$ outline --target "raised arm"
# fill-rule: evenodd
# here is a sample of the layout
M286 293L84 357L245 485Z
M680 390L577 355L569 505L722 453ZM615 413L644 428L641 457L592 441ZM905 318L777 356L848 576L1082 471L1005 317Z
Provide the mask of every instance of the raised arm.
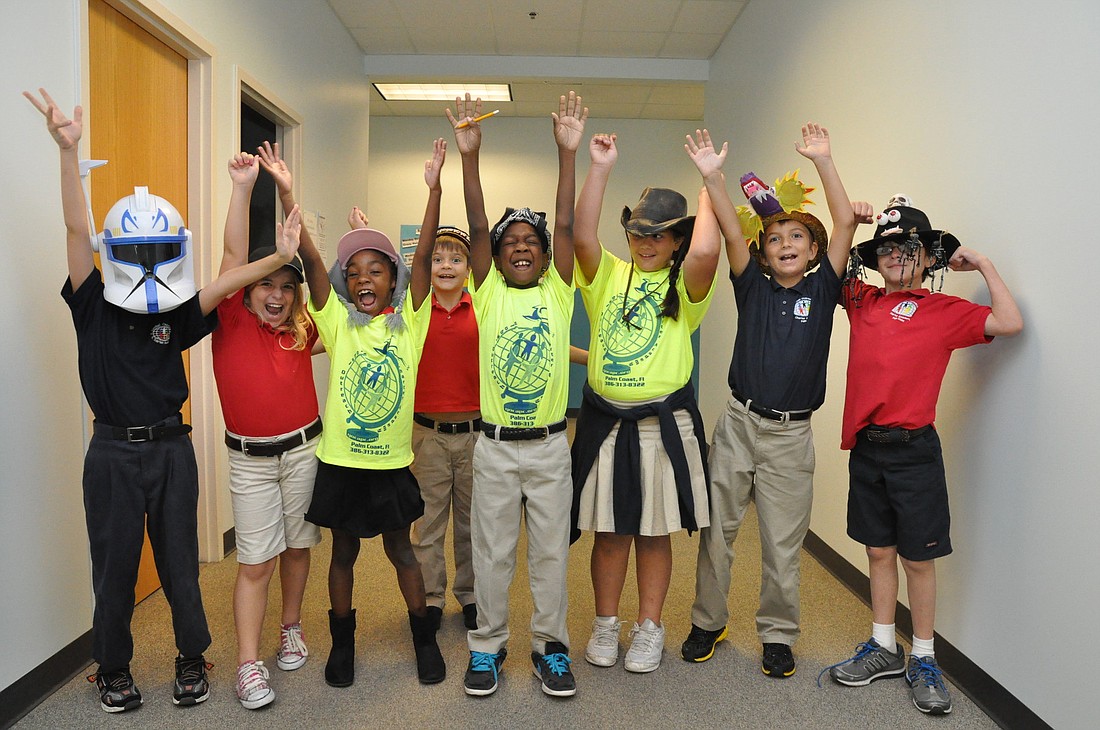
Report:
M856 216L851 203L840 179L831 155L831 144L828 130L824 127L809 121L802 129L803 143L795 145L797 151L805 157L813 161L824 189L829 210L833 225L827 256L830 264L839 277L845 271L857 224Z
M331 288L324 261L305 227L301 225L299 254L302 260L312 303L317 310L323 309L328 299ZM281 157L279 144L266 142L257 151L260 164L266 172L271 175L276 184L278 195L285 214L288 215L296 206L293 191L293 176L285 162Z
M728 151L728 143L724 143L720 152L716 151L708 130L697 130L694 138L690 135L686 136L685 150L699 171L704 183L709 205L724 238L728 261L735 276L741 274L748 264L750 256L742 231L735 207L730 198L722 170ZM706 283L708 288L718 264L716 260ZM700 211L704 206L700 195ZM696 245L693 235L692 249Z
M453 128L462 163L464 197L471 244L470 262L475 286L480 287L492 267L492 250L479 169L479 152L482 140L480 124L472 120L481 113L481 99L473 101L467 92L464 99L456 98L456 111L454 115L448 107L446 114ZM466 122L466 126L459 128L461 122Z
M47 128L60 150L60 176L63 217L66 228L67 267L70 281L74 291L80 287L94 269L94 260L91 243L86 200L79 172L79 142L82 135L82 106L75 106L71 120L63 114L56 103L44 89L39 88L40 100L27 91L22 93L45 118Z
M984 333L988 336L1013 336L1019 334L1023 327L1023 319L1014 298L989 258L969 248L961 247L953 254L948 264L953 271L979 271L984 278L990 294L992 311L986 319Z
M595 134L589 142L590 166L577 201L574 229L574 253L579 267L586 280L591 281L596 276L602 254L598 236L598 228L607 184L612 170L617 160L616 134Z
M698 302L704 299L713 284L721 247L718 221L715 216L707 189L704 187L699 190L698 207L691 243L682 265L682 273L687 293L691 301Z
M301 229L300 212L296 205L286 220L285 224L277 224L275 247L275 253L257 261L223 271L217 278L199 292L199 302L204 315L209 314L226 296L263 277L277 270L291 261L298 249Z
M588 109L582 106L582 98L570 90L568 96L559 97L559 111L552 114L554 135L558 150L559 171L556 198L553 243L553 261L561 278L567 283L572 283L574 250L574 209L576 201L576 153L582 140Z
M228 169L232 184L232 189L223 238L223 254L219 273L224 273L229 270L247 263L249 244L249 206L252 193L259 171L259 166L256 156L243 152L235 154L229 161Z
M433 142L433 156L424 163L424 178L429 190L428 197L417 246L414 254L410 286L414 309L418 309L428 295L431 285L432 257L440 216L441 193L440 173L445 160L447 142L440 137Z

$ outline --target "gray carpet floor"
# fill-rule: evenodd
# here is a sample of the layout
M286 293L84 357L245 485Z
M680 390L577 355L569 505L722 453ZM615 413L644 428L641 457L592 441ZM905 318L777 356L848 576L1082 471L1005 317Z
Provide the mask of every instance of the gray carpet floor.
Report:
M272 705L257 711L244 710L235 697L235 645L231 601L236 555L202 567L201 584L214 643L207 653L213 692L206 703L185 709L171 704L174 648L168 606L159 590L137 607L133 622L137 650L131 668L146 703L138 710L109 716L100 709L96 689L81 675L71 680L19 722L16 728L169 727L241 728L292 727L332 728L425 727L655 728L684 726L735 728L990 728L996 725L958 690L952 715L936 718L924 716L912 706L904 679L885 679L863 688L845 688L825 678L820 689L815 682L820 669L847 657L870 632L870 610L805 553L802 565L802 637L794 648L799 670L785 681L766 677L759 669L759 646L753 622L759 583L759 547L754 513L750 513L737 541L738 554L730 600L730 635L706 664L690 664L679 659L679 646L690 628L696 541L685 534L674 536L674 574L664 613L667 635L663 664L653 674L633 675L621 667L597 668L582 659L594 612L588 565L592 537L586 535L571 550L569 627L578 693L573 699L550 698L541 692L529 660L530 605L524 561L520 561L511 596L511 640L499 690L489 698L466 697L461 684L468 656L460 612L452 602L445 611L439 642L448 665L447 680L431 687L418 685L406 612L379 538L365 542L357 564L356 603L359 619L356 684L344 690L326 686L322 670L328 653L326 577L330 550L329 535L315 551L303 622L311 655L305 667L289 673L275 669L280 594L272 589L266 628L266 660L277 697ZM632 573L623 596L621 615L628 618L622 640L638 607Z

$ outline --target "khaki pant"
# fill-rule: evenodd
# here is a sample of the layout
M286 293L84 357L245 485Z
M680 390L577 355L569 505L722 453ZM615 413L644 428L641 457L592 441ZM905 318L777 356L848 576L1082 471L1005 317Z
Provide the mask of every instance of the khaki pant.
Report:
M751 498L756 502L762 554L762 572L759 608L755 620L760 642L793 644L799 635L800 608L799 599L801 546L809 525L813 496L814 449L810 420L782 423L760 417L732 398L716 425L709 463L711 478L711 526L701 530L696 579L696 598L692 610L692 624L707 630L718 630L727 624L730 574L734 556L733 544Z
M509 636L508 617L509 591L515 570L521 520L525 521L527 533L527 562L533 609L531 621L531 643L533 652L545 653L545 642L555 641L570 645L566 625L567 601L566 585L572 494L568 440L564 431L545 438L525 441L496 441L484 434L479 438L474 450L474 482L472 504L472 540L476 603L478 607L478 629L468 632L469 650L494 654L506 646Z
M423 516L413 524L412 537L413 548L422 571L428 605L444 607L447 585L447 569L445 553L445 541L453 505L454 530L452 534L455 568L453 594L460 607L474 602L474 577L471 552L471 501L473 477L473 453L479 432L447 434L414 423L412 441L415 458L410 468L417 480L425 506Z

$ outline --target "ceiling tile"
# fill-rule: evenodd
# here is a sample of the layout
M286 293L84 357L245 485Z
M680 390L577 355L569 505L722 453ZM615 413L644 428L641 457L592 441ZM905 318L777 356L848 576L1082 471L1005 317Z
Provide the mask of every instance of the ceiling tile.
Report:
M350 32L365 53L378 54L412 54L416 52L412 43L408 37L404 27L391 28L375 27L351 28Z
M724 38L726 34L700 34L688 33L682 34L674 33L667 35L658 56L662 58L670 58L709 59L714 54Z
M509 32L529 28L539 32L563 30L580 31L582 23L583 0L528 0L522 3L515 0L491 0L489 8L494 26L498 35L504 35ZM529 15L530 11L538 14L532 19Z
M682 7L670 29L672 33L711 33L720 32L723 36L727 33L746 3L739 0L685 0Z
M391 26L403 25L401 18L392 0L329 0L329 4L343 23L350 28L360 27L364 28L376 25Z
M564 30L539 30L525 27L511 31L498 27L495 42L497 50L502 55L537 56L577 56L579 52L579 35L576 31Z
M582 56L590 56L632 58L655 58L665 39L665 34L659 33L620 32L599 32L586 30L581 32L580 52Z
M644 2L623 3L612 0L589 0L585 4L583 27L585 31L609 31L656 32L667 31L675 20L681 5L681 0L648 0Z

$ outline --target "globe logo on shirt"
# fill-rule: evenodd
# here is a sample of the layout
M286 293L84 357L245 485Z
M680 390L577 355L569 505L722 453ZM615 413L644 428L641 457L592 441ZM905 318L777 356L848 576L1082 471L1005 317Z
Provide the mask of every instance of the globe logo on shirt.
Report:
M630 304L625 294L613 296L601 314L598 327L600 340L604 348L603 358L607 361L603 366L603 373L611 375L625 375L631 372L630 364L645 358L656 344L660 334L660 308L654 296L656 286L653 282L643 281L634 290L639 293L639 298Z
M348 437L355 441L369 443L377 440L380 431L393 419L400 407L404 392L404 381L400 360L393 346L388 342L382 347L373 349L378 356L373 358L366 352L357 352L341 375L340 382L341 396L349 415L346 421L355 425L346 431Z
M529 315L501 330L491 352L490 371L504 398L504 410L509 413L531 413L537 409L539 398L545 393L553 365L553 356L549 325L544 317L545 307L535 306Z

